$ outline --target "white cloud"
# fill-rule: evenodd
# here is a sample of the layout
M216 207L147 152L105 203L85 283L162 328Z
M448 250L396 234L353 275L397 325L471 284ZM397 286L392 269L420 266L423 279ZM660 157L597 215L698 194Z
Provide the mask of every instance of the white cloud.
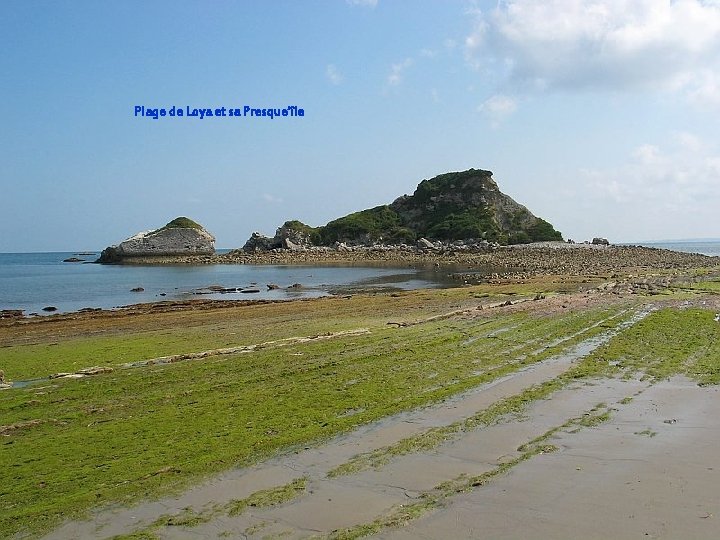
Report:
M599 195L616 203L636 205L641 208L638 217L643 213L671 211L696 216L704 214L716 229L720 223L720 215L717 210L720 199L720 155L695 135L688 133L677 133L671 148L664 149L652 144L642 144L631 153L631 158L623 166L610 170L586 170L582 172L592 193Z
M267 193L263 193L262 196L263 200L271 204L278 204L283 202L283 199L273 195Z
M573 177L565 174L553 201L559 228L572 238L579 239L601 236L620 242L675 238L717 237L720 233L720 215L717 210L720 206L720 147L693 134L681 132L663 144L644 144L628 150L625 160L618 165L579 170Z
M346 0L346 3L350 5L355 5L369 7L374 8L377 6L378 0Z
M326 76L329 81L334 85L338 85L342 83L343 77L334 64L329 64L326 68Z
M720 4L706 0L544 0L506 0L487 13L473 10L474 29L466 38L464 44L467 58L473 66L505 65L509 83L532 88L607 88L618 89L658 87L668 90L681 91L691 100L705 104L720 101L717 91L720 87Z
M720 108L720 70L713 71L708 69L697 72L687 82L685 86L689 100L694 104L702 108Z
M402 83L405 70L413 65L413 58L406 58L403 62L396 64L391 65L391 71L387 78L387 83L392 86L396 86Z
M500 122L512 114L517 110L517 104L516 100L506 95L499 94L491 97L484 102L478 107L478 111L484 114L489 119L492 121L493 126L497 127Z

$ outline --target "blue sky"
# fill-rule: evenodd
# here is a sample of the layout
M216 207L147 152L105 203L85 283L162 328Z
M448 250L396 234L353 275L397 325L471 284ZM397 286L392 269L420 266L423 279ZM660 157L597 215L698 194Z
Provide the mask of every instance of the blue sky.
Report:
M349 212L389 202L437 174L473 167L492 170L500 188L576 241L603 235L617 242L720 236L720 2L716 0L376 1L117 1L7 1L0 3L0 252L101 249L141 230L153 229L182 214L194 218L216 235L218 247L240 247L255 229L270 235L287 218L317 226ZM133 115L134 107L303 107L303 118L141 118Z

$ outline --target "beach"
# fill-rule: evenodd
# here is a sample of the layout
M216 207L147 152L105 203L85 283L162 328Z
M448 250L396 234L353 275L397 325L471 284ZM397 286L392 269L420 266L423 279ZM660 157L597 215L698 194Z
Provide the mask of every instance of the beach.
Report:
M711 494L715 430L709 415L717 399L720 266L715 258L639 248L568 248L533 246L505 250L498 272L480 275L467 263L454 288L358 292L286 301L189 300L142 303L119 309L0 320L5 388L0 395L5 469L14 463L11 487L3 496L2 526L16 537L85 538L287 537L291 538L422 537L513 537L533 535L603 537L602 523L621 507L627 510L610 535L627 538L641 531L662 538L687 529L697 538L710 538L717 504ZM544 498L533 494L540 484L558 493ZM674 520L662 520L672 506ZM434 258L442 269L447 259Z

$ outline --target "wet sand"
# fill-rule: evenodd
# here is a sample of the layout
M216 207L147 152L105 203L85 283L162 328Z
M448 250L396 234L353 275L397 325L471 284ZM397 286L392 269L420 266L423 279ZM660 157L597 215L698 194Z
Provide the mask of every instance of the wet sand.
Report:
M675 378L650 387L618 410L608 423L573 434L562 433L552 442L561 448L559 452L541 455L516 467L505 476L469 494L460 494L448 501L446 507L410 523L401 530L385 531L375 538L473 538L512 539L524 538L585 539L682 538L709 539L718 537L720 506L718 449L720 445L720 390L715 387L701 388L685 378Z

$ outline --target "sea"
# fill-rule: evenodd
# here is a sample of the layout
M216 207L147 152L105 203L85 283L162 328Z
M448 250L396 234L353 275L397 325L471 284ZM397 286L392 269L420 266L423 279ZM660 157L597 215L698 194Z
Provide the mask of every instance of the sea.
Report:
M372 290L383 291L449 287L458 285L446 272L432 267L302 265L174 265L148 266L92 264L100 252L47 252L43 253L0 253L0 310L21 309L27 314L45 314L77 311L86 308L112 309L134 304L169 300L210 299L233 300L284 300ZM720 257L720 239L692 241L640 242L631 244ZM223 293L209 291L210 286L259 290L254 293L231 292ZM62 261L73 256L84 262L71 263ZM276 284L280 288L269 290L267 284ZM302 287L290 287L296 283ZM132 292L140 287L143 291ZM43 309L56 308L50 312Z
M384 291L447 287L458 284L448 274L433 267L290 265L256 265L234 264L200 265L112 265L92 264L100 252L47 252L43 253L0 253L0 310L21 309L27 314L41 315L78 311L85 308L111 309L139 303L196 299L243 300L283 300L367 291ZM211 292L208 287L252 289L260 292ZM84 262L62 262L74 257ZM280 288L269 290L267 284L275 284ZM56 308L49 312L43 308Z
M674 240L650 242L636 242L628 245L639 245L647 247L665 249L682 252L693 253L697 253L712 256L720 256L720 239L704 239L700 240Z

